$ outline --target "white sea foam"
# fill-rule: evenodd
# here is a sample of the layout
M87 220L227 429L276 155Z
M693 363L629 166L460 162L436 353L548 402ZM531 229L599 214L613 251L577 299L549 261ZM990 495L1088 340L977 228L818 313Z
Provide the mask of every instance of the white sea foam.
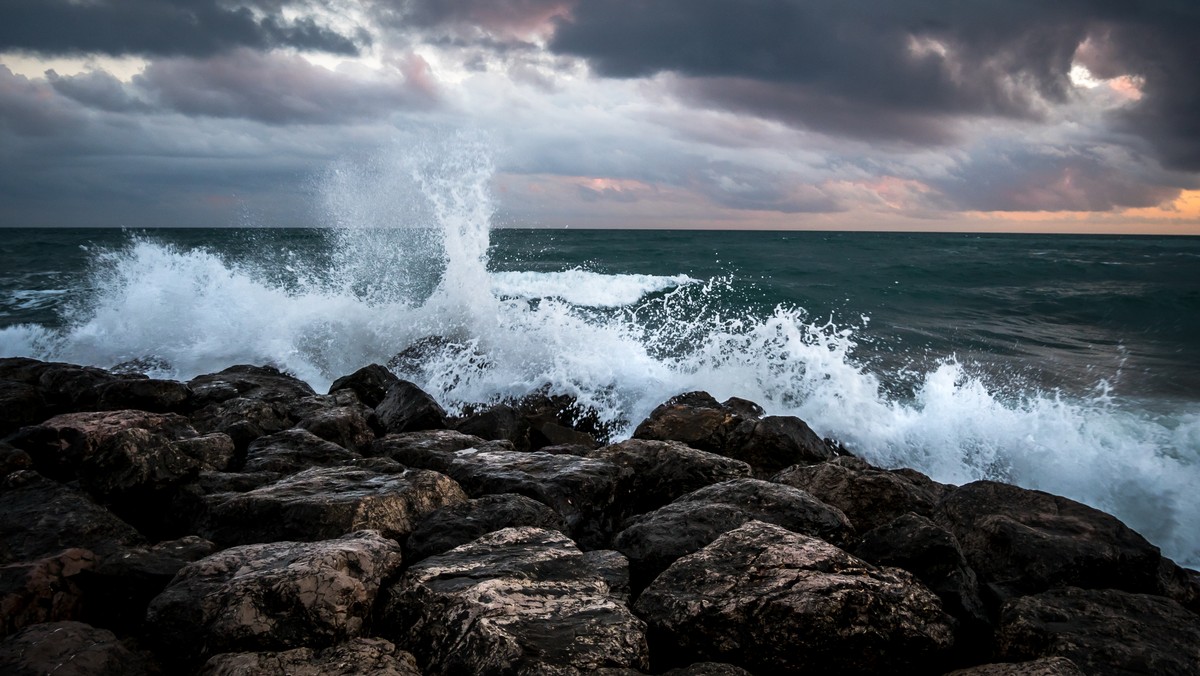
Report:
M331 231L334 265L285 288L270 270L234 264L207 250L181 250L142 238L97 260L93 297L72 310L61 333L29 325L0 329L0 352L108 366L133 358L158 356L172 366L160 375L185 378L238 363L274 363L324 390L332 379L371 362L382 363L422 337L443 336L457 348L438 351L414 378L449 407L519 395L543 386L575 397L621 428L624 435L658 403L682 391L705 389L720 399L734 395L758 401L771 413L799 415L823 435L835 437L875 464L912 466L948 483L994 478L1062 494L1114 513L1184 564L1200 565L1200 492L1200 414L1157 414L1102 394L1091 400L1067 400L1053 393L996 391L952 359L920 375L915 397L898 399L888 394L879 377L856 362L853 330L812 320L799 308L780 307L766 316L725 316L711 309L730 288L730 280L610 275L574 270L551 273L487 273L490 163L483 144L469 139L397 158L380 157L368 168L345 166L327 180L327 209L338 216ZM402 206L395 195L426 202Z

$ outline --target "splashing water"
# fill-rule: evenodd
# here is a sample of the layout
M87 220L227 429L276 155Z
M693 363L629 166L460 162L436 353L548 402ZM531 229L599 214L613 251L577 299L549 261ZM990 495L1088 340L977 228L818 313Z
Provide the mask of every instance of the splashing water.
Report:
M467 404L520 396L539 388L574 396L625 435L657 404L681 391L704 389L721 399L734 395L758 401L772 414L799 415L823 435L834 436L873 463L913 467L954 484L989 477L1062 494L1114 513L1186 565L1200 564L1200 493L1200 413L1161 414L1120 408L1104 391L1087 400L1038 391L1006 392L990 387L954 359L917 374L913 396L890 395L885 376L872 372L856 360L856 329L812 320L801 308L782 306L760 315L737 305L734 278L606 274L584 270L488 272L492 162L486 141L466 134L331 168L321 180L321 206L329 222L324 262L254 258L238 264L209 249L176 247L134 236L126 247L97 255L86 296L65 310L62 329L23 325L0 329L0 354L21 354L110 367L129 359L155 357L170 365L154 375L185 378L238 363L274 363L323 390L335 378L369 363L384 363L418 341L438 336L448 348L429 351L422 367L406 374L455 412Z

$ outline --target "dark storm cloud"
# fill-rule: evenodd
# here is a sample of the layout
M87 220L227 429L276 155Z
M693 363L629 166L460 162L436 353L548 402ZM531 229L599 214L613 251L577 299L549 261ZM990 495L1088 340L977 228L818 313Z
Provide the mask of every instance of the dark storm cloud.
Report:
M213 0L6 0L0 8L0 51L27 51L50 55L100 54L115 55L206 56L237 47L264 49L284 47L344 54L357 54L364 35L348 37L319 24L310 16L287 22L275 16L256 17L250 9Z
M84 122L84 115L77 105L57 95L53 88L45 82L31 80L19 74L15 74L7 67L0 63L0 139L10 135L10 143L15 144L20 137L48 137L79 128Z
M109 73L102 71L92 71L72 76L61 76L51 69L46 74L48 82L59 93L87 107L110 112L135 112L151 110L152 106L135 95L130 88Z
M391 1L385 0L376 4L378 14L390 25L423 28L476 28L493 35L510 36L527 35L549 27L550 18L564 16L573 0L423 0Z
M752 113L799 127L863 138L888 138L925 144L955 139L954 121L968 116L1041 120L1049 107L1068 100L1071 89L1069 74L1078 47L1090 38L1103 38L1107 73L1144 77L1144 97L1121 115L1127 128L1152 141L1167 166L1200 170L1200 41L1200 3L1159 0L1137 3L1102 0L984 0L969 3L950 0L899 0L883 3L854 0L578 0L567 19L561 20L550 45L555 52L587 58L596 73L612 77L641 77L666 72L677 74L681 93L715 107Z

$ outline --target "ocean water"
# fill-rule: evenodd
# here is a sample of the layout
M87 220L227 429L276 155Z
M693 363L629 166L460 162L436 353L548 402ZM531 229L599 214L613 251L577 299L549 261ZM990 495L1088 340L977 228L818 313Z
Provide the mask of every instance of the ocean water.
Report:
M187 378L238 363L274 363L324 390L333 379L369 363L383 363L431 335L445 340L401 373L438 397L448 409L525 394L540 387L575 396L626 435L652 408L674 394L695 389L756 400L772 414L794 414L877 465L914 467L946 483L992 478L1062 494L1115 514L1186 566L1200 561L1200 238L492 229L491 168L486 149L465 143L331 168L317 183L315 206L329 225L321 229L0 230L0 356L20 355L110 367L137 358L159 377Z

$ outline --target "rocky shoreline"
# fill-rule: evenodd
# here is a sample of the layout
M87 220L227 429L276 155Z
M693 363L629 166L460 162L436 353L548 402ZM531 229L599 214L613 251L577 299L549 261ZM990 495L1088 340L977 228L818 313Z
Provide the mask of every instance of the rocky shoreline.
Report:
M609 443L608 430L569 399L538 393L450 418L431 396L376 364L337 380L326 395L271 367L238 366L183 382L21 358L5 358L0 370L0 674L693 674L1200 674L1200 573L1179 567L1116 518L1065 498L992 481L945 486L913 470L874 468L792 417L768 416L753 402L685 392L658 407L627 442Z

